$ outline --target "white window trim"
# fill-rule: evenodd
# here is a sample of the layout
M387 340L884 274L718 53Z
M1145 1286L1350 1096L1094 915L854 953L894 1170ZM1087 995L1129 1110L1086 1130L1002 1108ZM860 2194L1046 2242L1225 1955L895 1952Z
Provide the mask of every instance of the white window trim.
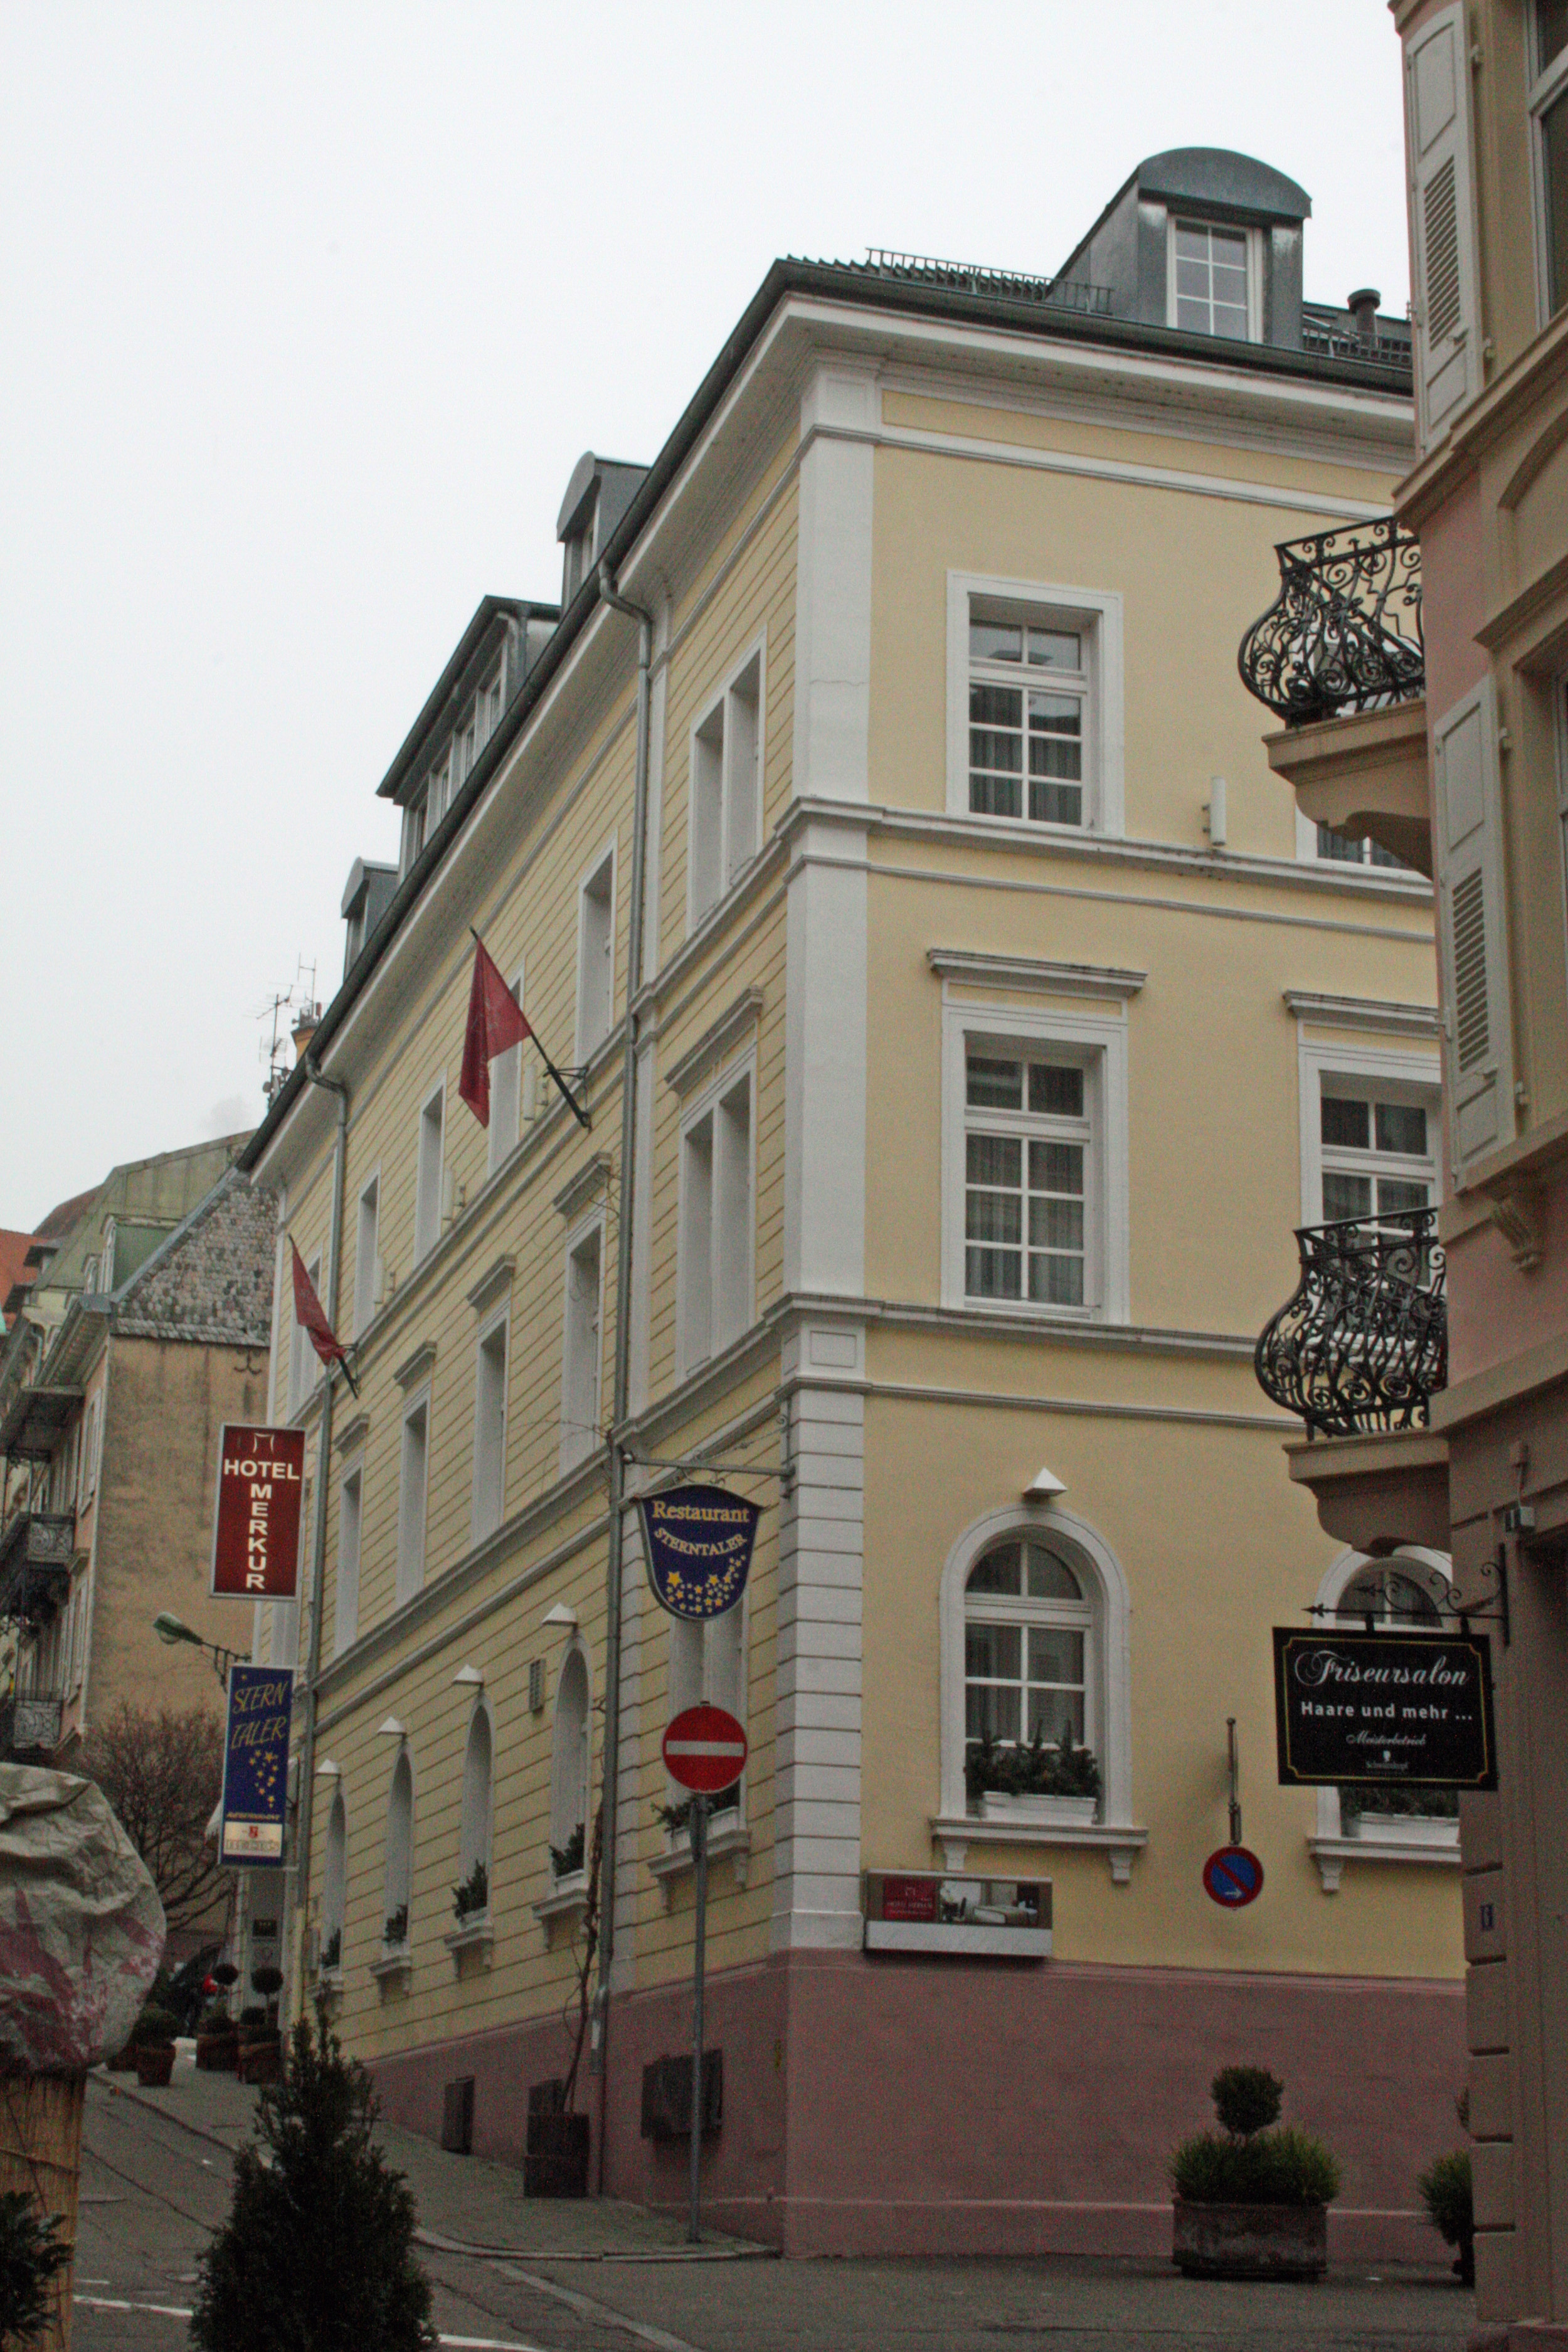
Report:
M1326 1043L1302 1033L1298 1041L1300 1167L1300 1223L1309 1226L1323 1223L1322 1186L1321 1100L1325 1079L1340 1078L1357 1085L1384 1081L1402 1087L1417 1087L1426 1098L1430 1160L1433 1168L1433 1206L1443 1199L1441 1061L1438 1053Z
M591 1435L586 1439L569 1423L566 1408L572 1320L571 1279L574 1255L595 1230L599 1235L598 1265L599 1297L597 1318L598 1343L595 1372L595 1425L596 1429L603 1408L603 1391L607 1220L602 1205L569 1230L563 1254L561 1405L559 1474L564 1477L592 1457L597 1449L597 1440Z
M1247 341L1258 343L1263 340L1263 232L1258 227L1215 219L1198 213L1179 214L1173 207L1167 213L1166 237L1166 325L1177 330L1177 268L1176 232L1181 226L1242 236L1246 241L1247 289ZM1231 339L1215 336L1212 328L1205 331L1215 341Z
M1536 72L1537 34L1535 0L1525 11L1526 79L1531 153L1532 224L1539 328L1543 331L1552 321L1550 250L1548 229L1547 194L1542 121L1544 114L1568 89L1568 45L1543 72ZM1563 276L1568 280L1568 255L1563 256Z
M545 1839L545 1871L552 1896L567 1899L585 1892L587 1874L587 1847L593 1822L593 1744L595 1706L592 1654L579 1633L573 1633L566 1642L556 1677L550 1713L551 1742ZM549 1849L559 1843L555 1832L564 1825L557 1817L562 1811L563 1760L559 1738L562 1691L570 1663L575 1658L581 1660L586 1695L582 1741L582 1791L584 1862L581 1871L556 1875Z
M439 1244L442 1234L447 1141L445 1109L447 1076L444 1069L438 1078L425 1091L420 1099L416 1137L416 1191L412 1258L415 1268L423 1264ZM421 1246L421 1233L425 1224L424 1141L425 1123L432 1105L440 1102L441 1150L435 1182L435 1203L433 1226L428 1238Z
M432 1389L428 1382L405 1397L399 1418L399 1469L395 1570L395 1606L401 1608L426 1588L426 1583L432 1433ZM405 1515L406 1451L406 1424L423 1409L425 1415L425 1465L423 1507L418 1533L417 1575L411 1580L405 1575L404 1542Z
M482 1914L470 1913L463 1924L470 1927L489 1916L493 1902L493 1855L497 1745L494 1712L488 1692L480 1691L474 1699L464 1737L459 1799L459 1870L462 1879L469 1875L475 1860L482 1861L490 1885ZM468 1843L468 1822L467 1816L468 1748L473 1738L475 1723L482 1717L486 1723L489 1744L489 1783L482 1853L470 1854Z
M1020 839L1093 835L1121 837L1125 829L1124 793L1125 758L1123 606L1120 592L949 571L947 576L947 812L980 828L1002 829ZM1042 619L1072 625L1090 635L1085 734L1085 823L1074 827L974 813L969 805L969 631L971 603L978 597L1039 606Z
M354 1278L354 1307L353 1337L358 1339L368 1328L376 1311L377 1294L384 1277L381 1245L383 1201L382 1171L380 1162L360 1183L355 1202ZM374 1187L376 1196L374 1235L369 1271L368 1298L362 1298L362 1277L361 1222L365 1198Z
M574 1030L574 1059L579 1069L586 1066L614 1033L616 1026L616 981L618 878L617 838L613 835L605 840L580 873L577 883L576 999ZM608 908L609 964L607 1020L602 1035L588 1043L584 1024L587 935L586 910L589 887L608 862L610 869L609 904Z
M411 1949L418 1812L417 1774L412 1745L405 1734L393 1759L386 1785L385 1832L384 1842L383 1907L381 1927L375 1942L385 1956L405 1956ZM406 1763L409 1790L407 1852L406 1918L405 1937L401 1944L389 1945L384 1942L384 1922L393 1906L392 1798L400 1766Z
M512 1353L510 1329L511 1301L510 1276L505 1296L487 1317L477 1332L474 1344L475 1405L470 1525L473 1544L487 1540L506 1520L507 1437ZM480 1467L479 1384L485 1347L499 1329L503 1335L502 1366L498 1471L498 1510L494 1527L481 1528L479 1522Z
M365 1465L363 1458L352 1464L340 1479L334 1599L333 1657L339 1656L353 1646L358 1635L361 1578L363 1552L364 1474ZM345 1604L343 1573L343 1529L347 1490L357 1482L358 1489L353 1565L353 1607L352 1616Z
M734 889L739 887L763 848L767 698L767 655L765 628L732 666L721 685L700 707L689 729L687 782L687 883L686 924L688 936L717 911ZM757 721L752 851L731 880L729 871L731 804L730 763L731 735L727 705L735 685L754 659L758 667ZM718 889L710 904L699 911L696 901L697 861L695 851L696 814L695 798L699 733L721 706L726 706Z
M1439 1838L1414 1832L1395 1816L1380 1824L1375 1836L1348 1836L1344 1831L1338 1787L1316 1789L1315 1828L1306 1840L1327 1896L1338 1893L1345 1862L1353 1861L1458 1867L1460 1861L1458 1822L1440 1825L1452 1833ZM1368 1555L1352 1550L1342 1551L1322 1576L1316 1597L1319 1608L1335 1612L1345 1590L1360 1570L1370 1566L1394 1566L1407 1560L1447 1586L1452 1583L1450 1557L1436 1550L1405 1544L1386 1560L1375 1561Z
M963 1843L1097 1845L1110 1851L1114 1881L1125 1885L1131 1874L1131 1856L1147 1840L1147 1831L1133 1821L1131 1807L1131 1601L1126 1576L1113 1551L1092 1525L1058 1505L1021 1505L997 1509L969 1525L954 1544L942 1570L940 1591L940 1813L932 1826L948 1849L949 1867L963 1867ZM1005 1538L1030 1535L1060 1549L1079 1573L1094 1617L1091 1671L1095 1679L1094 1717L1102 1728L1099 1759L1102 1785L1100 1820L1089 1826L1032 1822L1026 1829L982 1822L968 1813L965 1777L965 1594L969 1575L984 1552Z
M982 1318L1002 1315L1064 1324L1123 1324L1131 1321L1128 1069L1127 1024L1124 1011L1047 1010L950 997L944 986L942 1065L942 1304ZM1087 1051L1096 1057L1086 1187L1094 1190L1086 1205L1100 1236L1096 1261L1100 1303L1079 1309L1027 1300L975 1300L965 1289L966 1055L969 1037L1017 1043L1023 1049L1058 1045Z
M754 1045L682 1102L680 1117L677 1225L677 1292L678 1360L682 1378L732 1346L751 1328L755 1319L757 1097L756 1050ZM683 1247L687 1232L688 1137L691 1131L743 1082L749 1090L747 1190L750 1207L745 1241L742 1313L737 1330L720 1348L712 1339L717 1286L719 1221L716 1203L710 1223L710 1346L700 1357L691 1354L688 1335L689 1289Z

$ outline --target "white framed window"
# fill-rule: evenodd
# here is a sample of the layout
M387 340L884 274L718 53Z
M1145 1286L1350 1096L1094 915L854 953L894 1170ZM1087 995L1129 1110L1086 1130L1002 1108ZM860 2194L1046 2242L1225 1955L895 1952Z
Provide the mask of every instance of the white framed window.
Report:
M472 1538L478 1544L500 1527L504 1514L509 1300L492 1316L479 1336L476 1352L475 1423L472 1511Z
M1315 1790L1315 1834L1309 1840L1327 1894L1336 1893L1345 1862L1355 1859L1455 1864L1458 1857L1458 1804L1453 1792L1413 1789L1390 1792L1327 1787ZM1447 1619L1451 1566L1446 1554L1410 1546L1386 1559L1373 1559L1355 1551L1343 1551L1322 1577L1317 1594L1318 1605L1348 1629L1440 1632Z
M487 1175L492 1175L520 1141L523 1097L523 1044L520 1042L494 1058L489 1066L490 1110L487 1146ZM523 1001L524 968L521 963L508 984L514 1001L521 1006Z
M1568 9L1562 0L1533 0L1528 67L1531 77L1529 102L1532 136L1541 318L1543 323L1568 305Z
M404 810L401 862L402 874L405 876L416 862L426 844L428 821L428 786L423 782L416 793L405 804Z
M431 769L426 787L427 832L433 833L443 818L450 801L453 779L453 749L449 744L443 751L438 760Z
M1126 1577L1114 1553L1093 1526L1058 1505L1025 1505L990 1512L965 1529L947 1557L941 1585L942 1814L944 1822L961 1822L979 1803L969 1798L967 1767L973 1745L989 1730L993 1740L1006 1745L1041 1731L1046 1744L1059 1747L1063 1720L1094 1754L1099 1769L1098 1827L1131 1825L1130 1600Z
M1303 1034L1299 1043L1302 1223L1308 1225L1387 1215L1437 1203L1442 1197L1440 1161L1440 1066L1436 1051L1370 1044L1364 1047L1321 1042Z
M1120 835L1123 826L1122 606L1116 593L949 572L948 578L948 814L994 823Z
M1368 837L1358 839L1339 833L1327 824L1302 818L1298 811L1298 855L1304 859L1326 863L1394 871L1414 875L1419 870Z
M347 1871L347 1827L345 1801L341 1786L335 1791L329 1817L324 1851L324 1864L321 1922L321 1962L323 1969L341 1969L346 1911Z
M443 1201L445 1076L426 1098L420 1111L417 1137L416 1185L413 1259L417 1265L440 1238Z
M480 688L477 699L479 724L479 738L480 748L487 744L499 724L501 713L503 694L503 666L499 664Z
M551 1806L549 1841L552 1881L558 1885L585 1873L588 1812L591 1780L591 1687L587 1653L575 1636L569 1642L558 1676L552 1726Z
M379 1249L379 1215L380 1170L363 1185L357 1201L354 1271L353 1334L357 1339L368 1328L379 1304L383 1276Z
M1167 245L1167 323L1176 329L1238 341L1260 341L1262 331L1262 249L1260 230L1173 216L1169 224Z
M383 1948L395 1952L405 1948L410 1941L412 1874L415 1832L415 1788L412 1758L405 1743L402 1745L393 1767L388 1797L384 1902Z
M568 1243L565 1265L561 1444L561 1468L563 1473L594 1453L600 1442L604 1223L601 1216L578 1232Z
M1126 1024L1120 1015L948 1003L943 1009L943 1303L951 1307L1122 1322L1130 1314Z
M430 1396L427 1389L405 1407L402 1424L395 1587L395 1602L401 1606L422 1588L425 1579L430 1422Z
M581 1066L609 1034L613 1018L615 935L615 848L613 843L603 851L579 886L576 1059Z
M692 727L690 740L690 788L688 922L693 929L734 883L760 846L763 797L763 755L765 702L765 642L754 645Z
M684 1108L681 1130L679 1252L678 1286L681 1365L687 1370L726 1348L750 1326L753 1314L754 1150L752 1103L755 1066L728 1071Z
M321 1362L309 1334L295 1315L292 1319L289 1362L289 1409L291 1414L297 1412L314 1389L321 1369ZM307 1276L313 1292L320 1297L321 1280L321 1258L319 1253L307 1263Z
M341 1483L338 1536L333 1655L342 1654L357 1639L363 1519L363 1465L351 1471Z
M465 1749L460 1828L459 1880L467 1882L479 1865L483 1867L488 1882L491 1869L493 1727L488 1700L482 1694L475 1703ZM471 1924L477 1915L469 1912L467 1923ZM484 1909L489 1910L489 1893Z

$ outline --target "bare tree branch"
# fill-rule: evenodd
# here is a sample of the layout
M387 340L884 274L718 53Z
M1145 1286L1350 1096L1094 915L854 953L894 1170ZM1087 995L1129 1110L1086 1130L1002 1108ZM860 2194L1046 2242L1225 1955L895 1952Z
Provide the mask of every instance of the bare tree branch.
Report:
M223 1726L205 1710L151 1710L121 1702L90 1735L83 1748L79 1769L100 1786L157 1885L170 1928L187 1927L208 1911L222 1885L215 1847L206 1842L205 1829L222 1789Z

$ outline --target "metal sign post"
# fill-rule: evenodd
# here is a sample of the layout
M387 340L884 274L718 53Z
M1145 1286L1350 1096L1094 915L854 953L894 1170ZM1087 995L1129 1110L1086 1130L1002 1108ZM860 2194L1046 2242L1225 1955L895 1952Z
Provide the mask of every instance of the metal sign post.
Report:
M705 1940L708 1871L708 1798L696 1792L691 1796L690 1838L695 1876L692 2088L689 2138L689 2218L688 2242L694 2244L700 2242L700 2157L703 2109L703 2071Z

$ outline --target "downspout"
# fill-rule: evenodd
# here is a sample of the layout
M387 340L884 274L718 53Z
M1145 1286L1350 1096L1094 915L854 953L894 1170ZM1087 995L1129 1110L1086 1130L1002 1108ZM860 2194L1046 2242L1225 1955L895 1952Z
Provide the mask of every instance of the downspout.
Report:
M321 1651L321 1612L333 1408L337 1365L328 1367L320 1423L309 1586L310 1632L303 1698L303 1724L300 1749L299 1830L294 1876L295 1914L289 1949L294 1973L288 2006L292 2018L303 2014L303 1938L309 1902L318 1682ZM329 1324L336 1329L340 1292L340 1271L350 1094L345 1081L324 1075L309 1049L303 1058L307 1080L337 1097L337 1109L330 1244L330 1273L323 1307Z
M642 984L644 904L647 814L652 614L616 593L607 560L598 566L599 598L607 607L638 623L635 774L627 1006L623 1033L621 1134L619 1171L613 1402L607 1446L608 1513L605 1742L601 1792L603 1814L598 2004L599 2109L596 2165L598 2191L604 2193L608 2069L607 2034L616 1895L625 1473L619 1434L629 1412L636 1108L638 1028L637 1002Z

